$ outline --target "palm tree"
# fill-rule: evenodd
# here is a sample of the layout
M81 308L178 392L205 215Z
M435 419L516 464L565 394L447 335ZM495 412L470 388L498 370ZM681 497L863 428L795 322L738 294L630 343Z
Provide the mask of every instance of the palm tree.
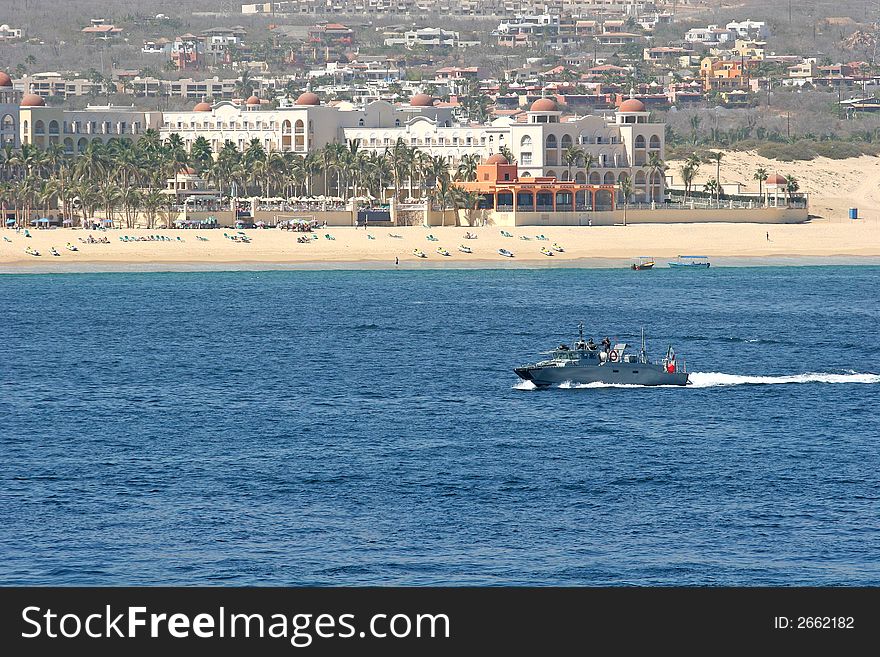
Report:
M715 188L716 200L716 204L720 206L720 195L721 191L720 174L720 164L723 154L720 150L713 153L713 159L715 159L716 165L716 175L715 180L716 184Z
M250 97L253 93L253 81L252 76L249 70L245 69L241 74L240 78L235 82L234 89L236 95L240 98L245 98Z
M755 172L753 176L753 180L757 180L759 183L759 195L762 205L764 201L763 194L763 182L767 180L769 176L768 171L763 167L759 167Z
M785 188L786 196L786 203L789 204L791 199L791 196L799 190L799 183L795 177L789 174L785 176L786 184Z
M105 210L105 218L113 222L114 216L114 209L121 199L122 192L118 185L109 180L105 180L99 187L98 191Z
M572 180L572 170L575 165L584 158L585 152L580 146L572 145L567 147L563 155L563 162L568 166L568 180Z
M479 163L479 155L475 154L464 154L459 162L455 176L456 181L472 181L476 180L476 170Z
M633 182L631 176L626 176L619 181L619 186L623 202L624 210L623 221L623 225L627 226L627 208L630 196L632 195L634 188Z
M477 192L468 191L456 186L453 190L451 198L452 206L455 211L456 221L456 226L460 225L458 218L458 210L463 209L469 210L468 223L472 225L473 223L470 213L475 210L479 202L480 196Z
M213 152L209 141L204 136L200 135L193 142L190 152L190 159L196 170L200 175L210 167L213 162Z
M510 148L505 145L499 146L499 153L505 157L509 163L513 164L516 161Z
M165 142L164 149L164 160L166 164L165 168L168 172L168 177L173 177L175 191L178 187L179 175L182 169L187 165L189 158L184 142L180 135L176 133L172 133Z
M704 183L703 191L707 193L711 196L715 194L719 186L717 181L715 178L711 178Z
M685 187L685 192L684 201L688 199L693 181L700 166L700 162L699 158L696 154L692 154L686 161L684 165L680 167L680 171Z
M156 222L156 218L159 210L166 201L166 195L157 190L150 190L141 197L141 207L143 207L147 221L147 228L153 228Z
M653 182L657 175L662 175L668 168L661 158L659 153L653 152L649 156L647 167L649 172L652 194L652 201L660 200L654 197L654 187Z

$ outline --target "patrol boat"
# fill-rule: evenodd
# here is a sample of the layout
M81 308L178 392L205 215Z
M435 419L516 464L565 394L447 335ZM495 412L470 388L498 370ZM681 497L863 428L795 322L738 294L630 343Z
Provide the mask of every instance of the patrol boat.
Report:
M595 345L590 337L589 343L584 341L583 324L579 324L579 339L572 348L565 344L542 354L549 358L531 365L515 368L514 372L523 380L532 382L537 388L544 388L565 383L578 384L598 383L648 386L667 385L685 386L689 381L685 362L677 360L673 347L669 347L663 359L659 361L649 361L645 348L644 330L642 330L641 348L638 353L628 353L629 344L624 343Z

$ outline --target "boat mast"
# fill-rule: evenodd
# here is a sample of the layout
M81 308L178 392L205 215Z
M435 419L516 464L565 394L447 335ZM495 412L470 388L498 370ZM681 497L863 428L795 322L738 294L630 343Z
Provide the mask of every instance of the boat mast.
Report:
M579 335L579 342L583 343L584 342L583 333L584 325L582 320L578 325Z
M646 353L645 336L644 325L641 328L641 344L640 361L643 363L647 362Z

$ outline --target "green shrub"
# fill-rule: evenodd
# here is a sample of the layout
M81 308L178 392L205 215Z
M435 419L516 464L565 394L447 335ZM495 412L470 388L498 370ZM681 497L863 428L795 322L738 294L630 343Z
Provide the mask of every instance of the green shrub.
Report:
M812 143L807 141L799 141L792 144L786 143L771 143L760 147L757 152L761 156L770 159L774 159L782 161L812 160L818 155Z
M814 147L816 152L819 156L837 160L860 156L864 154L867 144L827 141L815 143Z

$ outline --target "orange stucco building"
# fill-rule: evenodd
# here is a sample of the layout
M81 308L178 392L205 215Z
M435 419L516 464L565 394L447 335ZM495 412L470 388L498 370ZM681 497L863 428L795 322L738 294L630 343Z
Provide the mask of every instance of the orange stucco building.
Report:
M510 164L502 154L496 154L489 157L486 162L477 166L476 181L457 182L458 187L481 194L478 209L500 212L533 212L546 213L561 212L608 211L615 210L616 184L590 184L558 180L554 177L535 177L519 178L517 163Z

